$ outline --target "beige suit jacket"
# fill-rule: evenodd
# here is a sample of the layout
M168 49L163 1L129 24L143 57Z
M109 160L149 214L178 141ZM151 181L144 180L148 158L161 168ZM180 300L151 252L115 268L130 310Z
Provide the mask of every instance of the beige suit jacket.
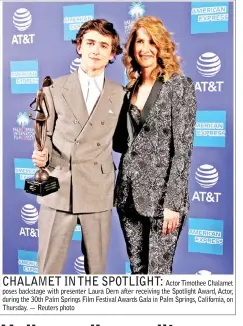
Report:
M48 120L46 146L49 151L49 164L47 168L51 175L58 178L60 185L60 189L56 192L44 197L37 197L40 204L59 210L66 211L72 210L73 213L86 213L99 212L111 209L113 206L113 200L115 180L115 173L112 155L112 139L122 105L125 93L122 86L105 78L104 89L95 107L90 115L88 114L83 97L77 71L72 74L55 79L52 86L43 88L48 101L50 116Z

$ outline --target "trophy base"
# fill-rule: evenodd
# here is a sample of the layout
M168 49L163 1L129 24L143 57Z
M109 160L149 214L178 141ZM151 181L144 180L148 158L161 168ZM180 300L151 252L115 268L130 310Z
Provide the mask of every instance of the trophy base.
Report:
M28 193L39 196L45 196L55 192L60 188L59 183L57 178L52 176L48 176L50 177L45 181L41 182L37 181L36 182L34 178L26 179L25 181L25 185L24 190Z

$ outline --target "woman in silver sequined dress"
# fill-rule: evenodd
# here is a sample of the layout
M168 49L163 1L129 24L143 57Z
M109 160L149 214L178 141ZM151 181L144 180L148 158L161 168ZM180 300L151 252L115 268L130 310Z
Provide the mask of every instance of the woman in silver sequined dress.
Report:
M196 114L196 102L194 85L191 79L183 75L180 68L180 58L175 55L175 45L164 25L159 19L149 16L145 16L136 21L132 28L125 47L125 53L123 59L129 81L127 88L127 92L114 137L113 147L115 151L122 153L115 192L116 205L125 239L132 274L171 274L173 259L178 239L186 219L189 207L188 188L188 179L193 143L194 130Z

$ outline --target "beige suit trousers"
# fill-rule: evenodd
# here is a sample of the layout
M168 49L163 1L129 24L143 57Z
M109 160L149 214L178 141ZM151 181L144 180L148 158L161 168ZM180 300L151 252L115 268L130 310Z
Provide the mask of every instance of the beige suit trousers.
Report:
M97 213L73 214L69 212L60 211L41 205L40 209L38 222L39 234L39 245L38 252L39 274L61 274L63 268L65 264L68 251L74 230L79 220L81 225L82 235L82 249L84 257L85 270L87 274L104 274L106 267L106 260L110 237L111 217L111 210Z

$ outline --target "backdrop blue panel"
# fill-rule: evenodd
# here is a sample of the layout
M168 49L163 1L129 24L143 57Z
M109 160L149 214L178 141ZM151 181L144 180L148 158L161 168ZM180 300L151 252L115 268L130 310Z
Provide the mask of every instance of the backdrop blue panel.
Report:
M92 18L105 18L113 23L119 33L124 46L131 25L136 18L146 15L153 15L161 18L169 31L174 33L173 37L178 46L179 55L183 58L183 72L194 80L198 102L197 122L195 130L194 146L190 176L190 198L191 206L187 223L182 233L175 256L173 273L180 274L210 273L225 274L233 274L233 110L233 4L225 2L189 3L143 3L139 2L129 3L41 3L3 3L3 87L3 141L4 151L3 166L4 170L3 177L4 202L3 213L3 273L33 274L38 272L37 255L38 241L38 229L37 224L39 207L34 196L25 193L23 189L24 180L35 173L31 158L34 136L33 123L28 117L29 106L45 75L49 75L54 78L73 72L79 64L75 48L70 41L75 35L81 24ZM113 208L113 215L110 248L108 258L107 273L122 274L130 272L124 241L116 211ZM63 274L84 274L83 259L80 242L82 236L79 225L76 227L70 247ZM126 80L120 56L115 63L107 68L108 77L124 85ZM114 153L114 161L119 164L119 155Z

